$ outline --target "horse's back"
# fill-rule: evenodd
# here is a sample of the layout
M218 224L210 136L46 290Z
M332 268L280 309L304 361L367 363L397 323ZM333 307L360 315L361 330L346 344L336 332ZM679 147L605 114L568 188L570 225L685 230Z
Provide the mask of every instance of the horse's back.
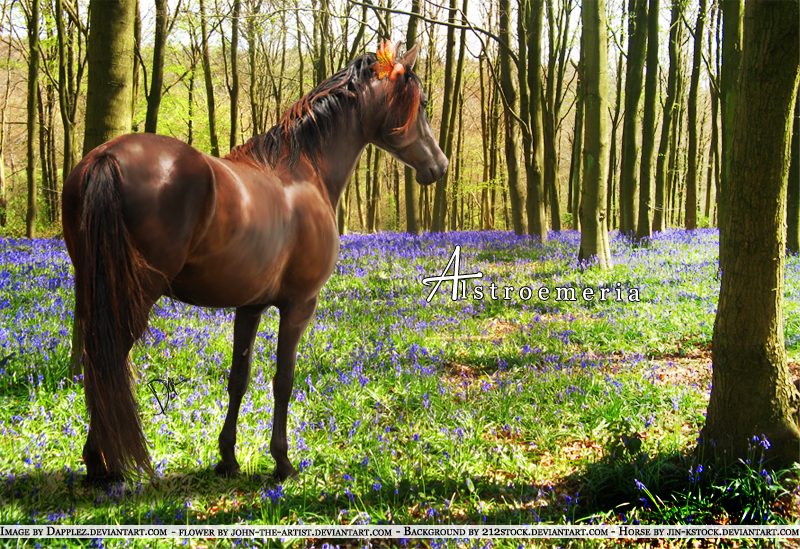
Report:
M100 157L107 155L116 160L121 176L120 202L125 225L133 241L151 266L170 279L179 272L192 248L202 237L213 215L215 192L214 174L203 154L177 139L146 133L124 135L93 150L77 165L65 180L63 193L65 238L68 246L75 237L80 223L82 205L81 201L84 172Z

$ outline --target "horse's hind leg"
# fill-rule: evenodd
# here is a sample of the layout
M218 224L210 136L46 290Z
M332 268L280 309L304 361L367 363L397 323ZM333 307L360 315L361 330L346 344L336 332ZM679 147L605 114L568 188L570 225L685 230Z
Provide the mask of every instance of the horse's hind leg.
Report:
M297 472L288 458L287 423L288 405L293 387L294 376L298 343L315 312L317 303L317 296L304 303L292 305L281 309L280 323L277 350L277 366L273 384L275 403L272 437L270 444L270 452L276 462L275 476L281 481L291 477L297 477Z
M223 427L219 437L219 446L222 460L215 467L215 473L226 476L235 476L241 471L235 456L236 431L239 411L242 399L249 385L253 344L261 317L265 307L259 306L251 307L243 307L236 309L234 325L234 338L232 364L228 382L229 404Z

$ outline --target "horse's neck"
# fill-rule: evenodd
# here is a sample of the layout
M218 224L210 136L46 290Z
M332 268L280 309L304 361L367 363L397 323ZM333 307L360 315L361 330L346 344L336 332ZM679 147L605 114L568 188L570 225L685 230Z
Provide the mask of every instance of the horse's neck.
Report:
M318 162L321 177L328 193L334 212L341 196L351 178L363 151L367 144L364 130L359 123L356 113L349 113L342 116L330 138Z

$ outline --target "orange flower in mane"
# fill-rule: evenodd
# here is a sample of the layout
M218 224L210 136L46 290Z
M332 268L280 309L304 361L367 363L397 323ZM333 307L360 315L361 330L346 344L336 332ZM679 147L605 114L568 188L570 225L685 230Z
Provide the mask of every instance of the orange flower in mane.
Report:
M402 64L394 62L395 48L391 41L385 41L375 54L379 62L372 67L377 74L379 81L388 75L391 82L396 82L400 75L404 74L405 69Z

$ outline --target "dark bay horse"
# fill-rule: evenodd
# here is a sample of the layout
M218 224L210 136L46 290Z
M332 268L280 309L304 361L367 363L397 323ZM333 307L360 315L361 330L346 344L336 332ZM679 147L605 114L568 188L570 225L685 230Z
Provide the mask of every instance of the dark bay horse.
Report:
M316 309L319 291L333 271L340 250L335 209L366 145L372 143L416 170L416 180L423 185L435 182L446 172L448 161L435 141L425 113L426 98L419 78L412 72L417 48L408 51L387 70L385 46L376 54L363 55L300 99L268 133L253 138L221 159L206 155L176 139L152 134L127 134L97 148L87 155L66 178L63 191L63 228L68 251L74 265L77 312L84 335L84 385L91 427L82 453L89 480L118 479L135 468L153 474L132 390L134 374L127 357L132 345L146 330L149 311L162 294L201 307L235 307L233 356L228 385L229 405L219 440L221 459L214 470L221 475L236 475L240 470L234 451L240 402L249 384L253 343L262 313L271 305L280 309L276 372L273 382L275 403L270 452L276 462L275 474L280 481L297 474L287 455L287 409L292 390L298 343Z

